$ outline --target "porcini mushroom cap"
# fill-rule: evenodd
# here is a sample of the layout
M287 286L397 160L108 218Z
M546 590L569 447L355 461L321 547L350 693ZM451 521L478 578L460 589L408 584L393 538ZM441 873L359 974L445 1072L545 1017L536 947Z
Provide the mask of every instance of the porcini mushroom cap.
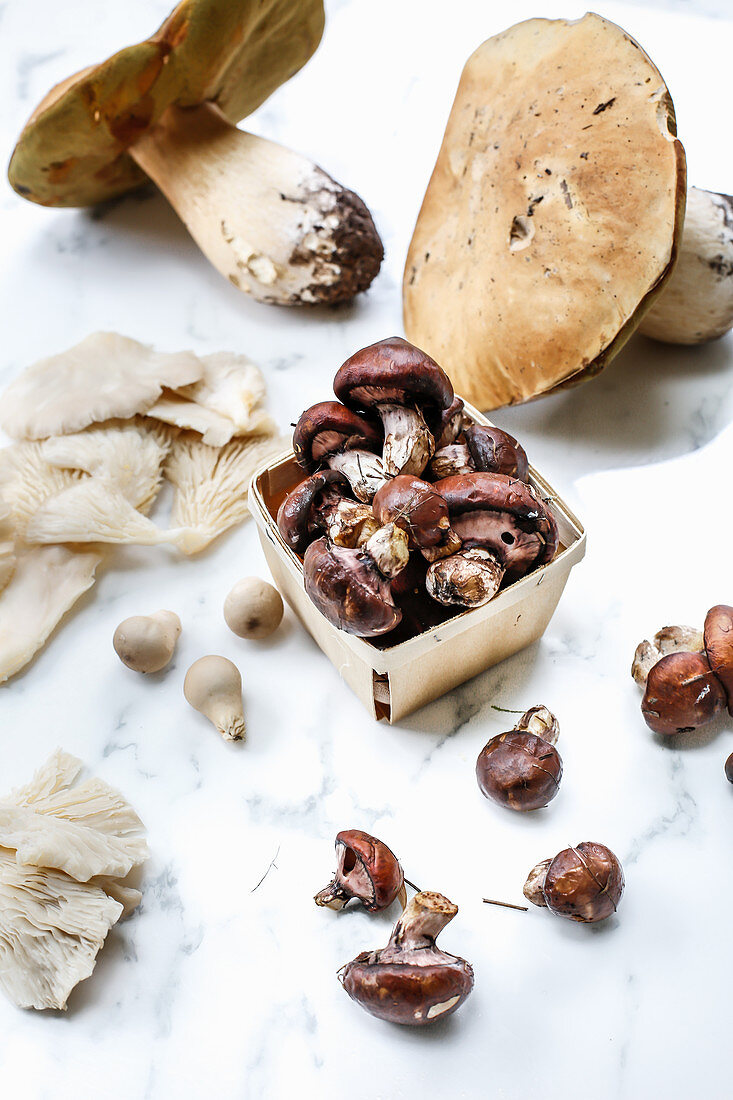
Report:
M381 635L393 629L401 621L401 612L394 604L388 581L380 574L371 560L362 551L335 546L325 538L319 538L306 549L303 562L305 589L315 606L331 624L348 633L365 637Z
M604 845L594 842L584 842L558 853L550 863L542 887L542 891L546 905L552 912L579 922L590 923L605 919L615 913L624 888L624 877L620 862L613 852Z
M334 380L334 394L346 405L355 409L367 410L384 403L415 404L428 413L433 411L438 415L434 418L439 423L442 412L452 406L454 399L453 387L446 373L429 355L400 337L390 337L362 349L349 357L339 369Z
M704 643L708 661L712 671L721 683L725 692L729 714L733 715L733 607L726 605L716 605L707 612L704 628Z
M514 730L494 737L485 745L477 759L476 772L479 787L484 795L503 806L520 811L530 811L545 807L557 795L562 774L562 760L554 746L540 737L525 731Z
M338 401L323 401L307 409L300 417L293 433L293 450L300 466L312 473L329 455L345 449L364 449L376 452L382 448L382 435L378 428Z
M57 85L36 108L19 138L9 166L10 185L25 198L48 206L85 206L107 200L145 182L146 176L125 150L160 120L165 109L174 104L185 108L212 101L231 123L246 117L307 62L319 44L324 24L323 0L182 0L154 35L142 42L124 49L100 64L86 69Z
M712 720L726 705L726 696L721 682L712 670L705 653L679 651L668 653L649 669L641 706L643 716L646 723L656 734L669 735L692 731Z
M599 371L626 341L671 270L682 229L685 201L685 159L676 131L672 101L659 71L636 42L620 28L596 14L573 21L534 19L519 24L481 44L466 64L410 246L404 276L404 319L406 335L444 365L458 393L482 410L520 402Z

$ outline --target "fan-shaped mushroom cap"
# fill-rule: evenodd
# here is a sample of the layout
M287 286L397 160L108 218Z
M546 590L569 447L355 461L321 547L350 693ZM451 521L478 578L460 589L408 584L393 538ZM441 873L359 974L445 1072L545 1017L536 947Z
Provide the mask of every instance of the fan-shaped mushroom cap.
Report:
M9 169L10 184L27 199L49 206L81 206L101 202L140 185L147 178L125 150L158 122L168 106L189 107L213 101L228 120L235 123L252 112L309 59L321 40L324 18L322 0L182 0L151 39L122 50L98 66L91 66L53 88L33 113L18 141Z
M426 193L409 250L404 277L405 334L445 366L458 393L481 409L490 409L522 401L598 372L625 342L671 270L682 228L685 199L685 153L676 138L672 103L662 77L645 52L622 29L593 13L575 21L534 19L515 26L480 45L465 66L435 168Z
M430 356L402 338L391 337L364 348L349 357L339 369L334 380L334 394L346 405L354 409L369 410L380 404L410 405L419 407L430 423L439 426L443 411L452 407L454 400L453 388L447 374Z
M303 567L306 592L316 607L332 625L354 635L367 637L381 635L393 629L401 621L401 612L394 604L389 583L379 572L367 555L359 550L335 546L323 537L310 544L305 553Z
M0 593L11 579L15 566L15 532L8 506L0 498Z
M733 607L726 605L716 605L707 612L704 628L704 644L710 668L721 683L725 691L729 713L733 716Z
M11 437L33 439L75 432L93 423L115 418L128 418L151 407L165 387L174 388L198 381L203 371L202 363L190 352L160 353L134 340L113 333L97 332L68 350L37 362L28 368L6 388L0 406L0 425Z
M526 453L523 448L513 436L492 425L470 425L463 430L475 470L500 473L523 481L527 480L529 467Z
M337 401L321 401L301 414L293 434L293 448L298 464L311 473L332 455L345 450L363 449L375 452L381 450L382 436L379 429Z

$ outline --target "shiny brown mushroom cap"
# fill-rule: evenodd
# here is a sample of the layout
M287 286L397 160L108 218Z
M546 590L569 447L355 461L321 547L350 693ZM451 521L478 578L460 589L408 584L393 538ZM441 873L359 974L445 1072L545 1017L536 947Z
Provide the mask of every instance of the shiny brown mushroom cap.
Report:
M312 406L301 414L293 433L293 449L299 465L310 472L314 470L331 455L347 449L363 449L376 452L381 449L382 435L377 427L337 401L322 401Z
M289 493L278 509L277 524L281 535L289 547L297 554L303 553L318 531L322 529L318 519L318 511L326 496L343 497L349 493L349 483L345 476L339 472L330 469L317 472L305 479Z
M421 409L429 422L439 423L441 413L453 405L454 397L452 384L442 368L428 355L402 338L390 337L362 349L347 359L339 369L334 380L334 392L341 402L355 409L368 410L380 404L391 404L415 406Z
M459 397L455 395L451 405L442 412L439 424L436 428L435 437L436 449L452 445L458 437L463 429L464 415L464 401Z
M710 667L721 683L725 691L729 713L733 716L733 607L726 605L716 605L709 610L706 616L704 628L704 643Z
M613 852L604 845L593 842L583 842L574 847L563 850L549 864L542 888L545 903L550 910L559 915L584 923L591 923L605 919L615 913L624 888L624 876L620 862Z
M365 637L381 635L393 629L401 621L401 612L394 604L389 583L379 572L370 558L362 551L335 546L327 538L319 538L306 549L303 564L305 589L315 606L333 626L355 635Z
M399 862L394 854L383 841L361 830L345 830L337 833L336 842L337 869L331 884L314 897L317 905L340 909L351 899L356 898L371 912L381 911L393 903L404 887L404 876Z
M470 425L464 429L464 435L475 470L501 473L525 482L528 478L529 466L526 453L523 448L513 436L492 425Z
M450 528L447 503L433 485L414 475L397 475L387 481L377 492L372 502L376 518L382 524L393 522L404 527L410 538L411 545L420 549L438 546L443 543Z
M668 735L692 731L712 720L726 705L726 696L722 683L711 669L706 654L697 652L675 651L661 658L649 671L641 706L643 716L650 729L659 734Z
M562 774L562 760L555 747L540 737L526 731L515 730L494 736L483 748L477 759L476 770L478 784L483 794L499 804L518 811L530 811L544 807L557 795Z

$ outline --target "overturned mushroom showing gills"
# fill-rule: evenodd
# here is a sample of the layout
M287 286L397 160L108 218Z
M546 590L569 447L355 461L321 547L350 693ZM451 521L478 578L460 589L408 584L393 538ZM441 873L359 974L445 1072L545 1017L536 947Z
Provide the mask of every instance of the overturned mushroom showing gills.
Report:
M228 659L217 655L209 655L198 659L189 668L184 681L184 696L191 706L205 716L211 722L226 741L244 740L245 728L243 709L241 676L236 666Z
M405 333L445 367L457 391L481 410L523 401L595 374L618 352L662 288L672 268L682 230L686 189L684 152L676 138L673 105L660 73L637 43L620 28L594 13L574 21L531 19L488 40L470 57L464 69L438 157L421 209L407 258L403 288Z
M113 641L114 648L121 661L131 670L142 673L152 673L159 672L168 665L173 655L181 629L180 619L175 613L167 610L161 610L150 615L139 615L130 617L121 622L114 632Z
M464 959L448 954L436 946L435 939L457 912L457 907L446 898L436 892L420 892L411 899L394 928L387 947L373 952L365 952L343 967L339 974L343 987L352 999L373 1015L388 1022L412 1026L422 1026L455 1012L472 991L474 978L472 967Z
M688 191L683 232L678 258L667 286L638 326L641 333L659 341L676 344L700 344L722 336L733 327L733 196L692 188Z
M592 923L606 919L616 912L625 885L622 867L614 853L604 845L593 842L584 842L562 851L552 859L545 860L535 866L530 873L524 888L525 897L533 904L550 909L554 914L582 923Z
M387 908L398 896L404 909L406 898L402 868L393 852L379 839L359 830L344 830L337 835L335 844L336 848L337 868L332 882L313 898L318 906L341 910L352 898L360 901L368 911L374 912Z
M168 198L207 257L232 284L262 301L291 304L347 301L370 284L380 267L383 249L372 219L362 201L307 159L262 138L240 132L233 124L251 113L308 60L320 41L324 20L322 0L182 0L151 39L125 49L99 65L84 70L54 88L37 107L19 138L9 169L10 184L25 198L49 206L86 206L117 196L152 178Z

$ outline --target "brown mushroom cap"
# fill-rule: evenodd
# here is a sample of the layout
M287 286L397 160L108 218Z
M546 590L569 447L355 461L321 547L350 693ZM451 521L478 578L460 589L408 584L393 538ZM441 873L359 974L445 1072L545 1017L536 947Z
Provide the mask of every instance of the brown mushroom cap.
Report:
M389 583L379 572L370 558L362 551L335 546L325 538L319 538L306 549L303 564L305 589L315 606L333 626L355 635L365 637L381 635L393 629L401 621L401 612L394 604Z
M331 884L314 897L317 905L341 909L351 898L357 898L369 912L379 911L390 906L403 888L404 876L399 862L394 854L382 840L360 830L345 830L337 833L336 842L337 870Z
M476 470L500 473L516 478L521 481L527 481L529 467L526 453L523 448L513 436L492 425L470 425L464 429L465 439Z
M447 503L453 529L462 541L464 548L482 548L491 550L505 566L508 577L515 579L535 567L550 562L558 546L557 524L552 514L530 485L505 475L478 471L473 473L455 475L436 482L435 487Z
M666 735L692 731L712 720L726 705L726 698L722 683L711 669L705 653L676 651L663 657L649 669L641 708L646 724L656 733Z
M404 274L404 321L406 334L444 365L459 393L482 410L523 401L599 371L624 344L672 269L682 229L686 188L684 152L677 139L672 102L660 73L637 43L619 27L593 13L575 21L535 19L519 24L483 43L467 62L411 242Z
M434 485L414 475L398 475L385 482L375 495L372 505L377 520L382 524L394 522L402 526L408 533L411 545L420 549L429 549L443 545L450 530L450 523L447 504Z
M493 737L483 748L477 760L476 771L478 784L483 794L499 804L518 811L530 811L545 807L558 793L562 772L562 760L554 746L542 738L526 731L514 730Z
M318 510L327 495L332 494L342 497L349 493L349 483L345 476L339 472L330 469L317 472L304 480L287 496L278 509L277 524L281 535L290 548L297 554L303 553L308 545L322 528L318 520Z
M293 434L293 449L298 463L306 470L313 471L332 454L348 449L364 449L376 452L382 447L382 435L377 427L337 401L323 401L307 409L300 417Z
M99 65L92 66L58 84L36 108L19 138L9 166L9 182L24 198L49 206L84 206L107 200L145 182L147 177L125 150L156 124L170 105L189 107L212 101L233 124L248 115L305 64L319 45L324 23L323 0L182 0L150 39L124 49Z
M556 914L581 922L590 923L605 919L615 913L624 888L624 877L620 862L613 852L604 845L593 842L583 842L556 855L548 867L542 890L546 906Z
M733 716L733 607L726 605L716 605L707 612L704 628L704 643L710 667L721 683L725 691L729 713Z
M436 429L435 437L436 449L452 445L458 437L462 430L464 417L464 402L460 397L455 396L450 406L442 412L439 425Z
M368 410L385 403L416 405L421 409L430 423L430 413L434 422L438 424L443 411L451 407L454 400L453 388L447 374L430 356L402 338L390 337L360 350L346 360L334 378L334 392L341 402L355 409Z

